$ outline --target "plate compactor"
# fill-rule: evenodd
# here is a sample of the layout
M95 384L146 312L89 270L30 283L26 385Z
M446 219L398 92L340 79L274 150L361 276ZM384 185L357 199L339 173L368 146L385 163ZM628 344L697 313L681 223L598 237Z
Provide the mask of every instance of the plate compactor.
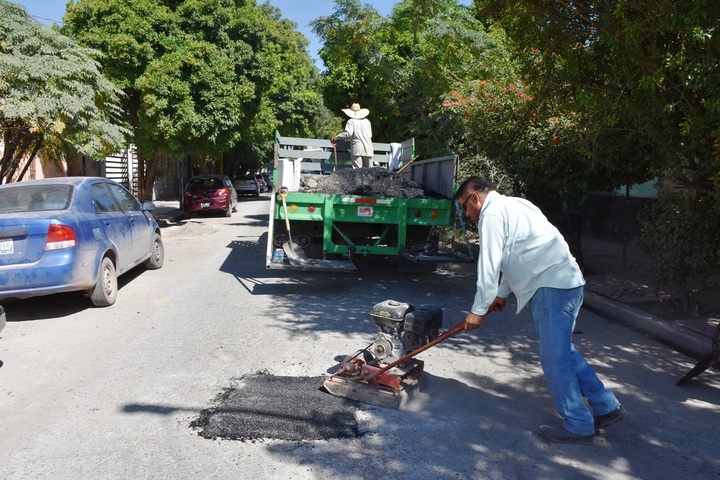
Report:
M443 313L441 308L428 305L415 308L412 304L389 300L376 304L369 313L380 331L377 336L369 346L346 357L341 363L338 371L325 380L324 387L330 394L384 407L400 408L420 389L424 362L412 357L463 329L464 321L440 335Z

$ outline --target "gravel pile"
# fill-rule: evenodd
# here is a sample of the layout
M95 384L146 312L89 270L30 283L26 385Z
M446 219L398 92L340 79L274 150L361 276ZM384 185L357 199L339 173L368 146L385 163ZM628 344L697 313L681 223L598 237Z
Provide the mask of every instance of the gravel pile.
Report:
M171 237L192 236L209 235L218 232L218 229L204 223L193 221L189 221L178 225L165 228L162 231L162 236L166 238Z
M402 198L438 198L437 194L425 191L420 184L405 179L398 174L387 170L381 167L355 169L345 168L325 176L306 176L301 178L301 188L302 192L341 195L355 195Z

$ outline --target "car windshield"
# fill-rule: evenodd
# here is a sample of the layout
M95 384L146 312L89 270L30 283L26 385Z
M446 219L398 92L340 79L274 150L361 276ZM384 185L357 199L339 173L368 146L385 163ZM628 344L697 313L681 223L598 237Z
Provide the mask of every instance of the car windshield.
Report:
M222 179L214 177L209 177L205 178L194 178L189 181L187 188L190 189L217 189L224 188L224 185Z
M253 175L246 175L240 177L239 180L243 180L245 181L249 180L253 181L257 181L256 177Z
M18 185L0 189L0 212L27 212L57 210L64 210L69 208L71 202L73 189L73 185L51 185L44 184L40 185Z

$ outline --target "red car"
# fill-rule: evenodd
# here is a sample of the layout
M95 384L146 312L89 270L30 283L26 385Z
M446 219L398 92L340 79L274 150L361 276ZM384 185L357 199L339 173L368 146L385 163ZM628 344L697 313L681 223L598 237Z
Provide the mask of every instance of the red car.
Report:
M188 217L194 213L203 212L223 212L226 217L230 217L237 209L237 194L231 183L230 179L226 175L210 174L191 177L183 193L183 210Z

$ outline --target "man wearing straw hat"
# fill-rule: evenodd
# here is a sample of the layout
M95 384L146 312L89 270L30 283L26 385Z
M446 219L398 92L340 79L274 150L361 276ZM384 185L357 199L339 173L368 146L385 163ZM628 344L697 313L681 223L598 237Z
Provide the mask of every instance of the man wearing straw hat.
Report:
M350 140L351 144L351 150L350 150L353 168L370 167L373 155L372 134L371 122L366 118L370 111L366 108L361 108L358 103L353 103L350 108L341 110L350 118L346 123L344 131L332 138L332 143L335 144L337 139Z

